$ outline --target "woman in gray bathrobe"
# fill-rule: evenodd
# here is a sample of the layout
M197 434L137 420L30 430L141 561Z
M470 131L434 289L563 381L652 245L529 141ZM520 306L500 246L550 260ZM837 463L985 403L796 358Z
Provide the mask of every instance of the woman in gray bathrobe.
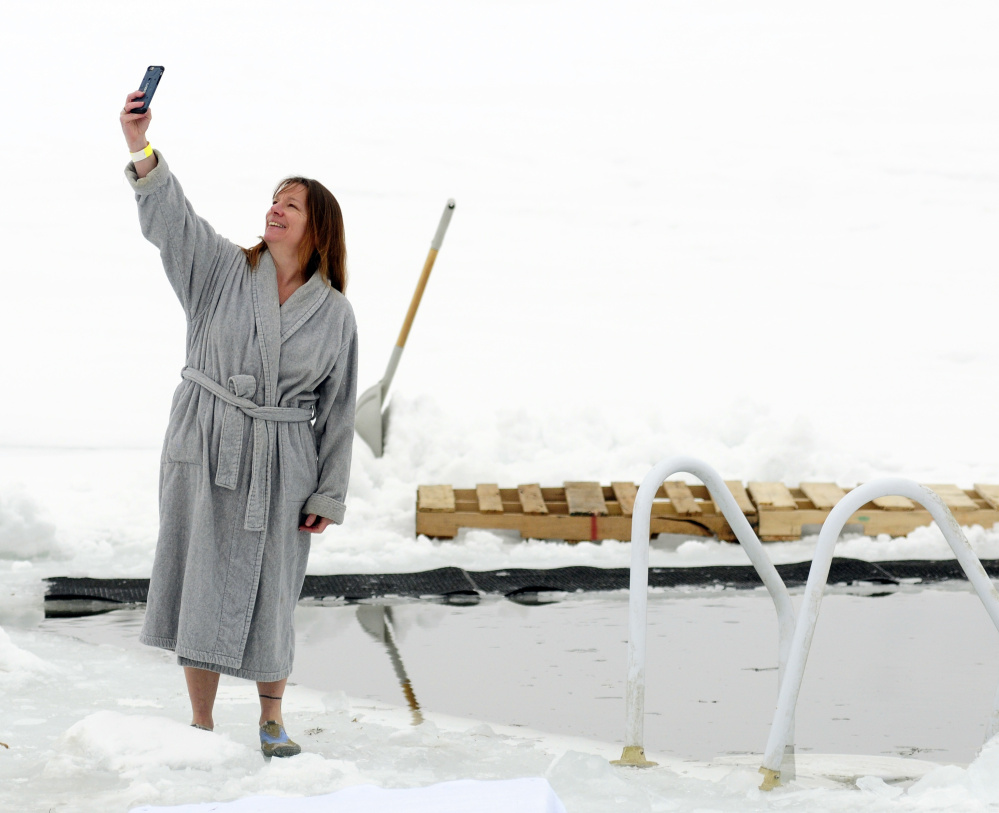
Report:
M141 642L174 651L185 673L195 726L209 730L220 673L256 681L260 698L261 747L268 756L289 756L301 750L285 733L280 705L294 656L293 615L305 575L311 535L343 521L352 447L356 381L357 339L353 312L343 293L346 281L343 224L337 200L319 182L296 177L280 183L267 212L262 242L250 250L240 248L218 234L196 214L162 156L145 139L152 114L134 114L142 93L129 93L119 119L133 159L125 173L136 195L142 232L159 249L166 274L187 316L186 362L172 404L160 468L160 527Z

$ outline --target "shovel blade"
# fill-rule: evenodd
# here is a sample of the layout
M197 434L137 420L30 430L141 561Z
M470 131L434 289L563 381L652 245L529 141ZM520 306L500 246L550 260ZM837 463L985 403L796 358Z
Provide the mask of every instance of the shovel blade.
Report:
M366 633L379 643L384 643L386 639L386 623L385 610L384 606L363 604L358 606L356 613L357 620Z
M381 457L383 453L382 383L381 381L361 394L357 401L355 413L355 431L367 444L372 450L376 457Z

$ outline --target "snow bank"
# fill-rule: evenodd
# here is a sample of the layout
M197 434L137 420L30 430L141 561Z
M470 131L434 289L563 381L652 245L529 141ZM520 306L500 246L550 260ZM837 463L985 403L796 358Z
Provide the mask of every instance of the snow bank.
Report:
M28 560L51 557L58 558L65 555L55 536L55 525L38 517L41 509L35 501L22 494L7 492L0 492L0 559Z
M56 747L60 753L102 769L125 775L134 775L152 766L165 767L172 770L195 769L208 771L247 756L247 746L235 743L229 737L199 730L175 720L147 715L128 715L106 709L88 716L68 729Z
M22 560L8 561L0 560L0 625L8 625L24 627L34 627L44 616L43 605L45 590L43 579L49 572L61 570L60 562L42 560L37 568L33 562Z
M999 738L993 737L982 749L979 755L966 769L955 766L941 767L920 778L906 793L906 797L917 806L933 809L951 809L972 810L982 808L994 808L999 802Z
M572 813L601 813L601 805L606 805L611 798L616 809L645 813L652 810L648 792L637 783L629 782L628 771L617 770L605 759L594 754L577 751L567 751L557 758L547 770L546 776L561 798L573 800Z
M5 676L13 676L26 673L31 674L52 672L52 666L31 652L16 646L6 631L0 626L0 681L4 680Z
M837 451L802 453L800 433L782 431L766 419L747 431L733 431L722 440L712 436L710 426L677 439L675 429L647 416L626 422L623 430L612 415L556 416L543 410L529 414L482 410L474 427L445 405L426 398L397 398L393 405L391 438L385 456L377 460L362 441L355 439L346 522L313 539L308 571L312 574L415 572L451 565L473 570L572 566L629 567L631 545L612 540L600 543L521 540L515 532L464 529L455 540L432 540L415 534L415 501L417 485L439 483L471 488L478 482L558 484L568 479L641 481L653 464L666 455L696 452L725 476L745 480L779 477L778 471L797 471L801 479L836 479L849 486ZM7 522L6 553L25 558L0 560L0 576L6 572L14 582L26 577L12 568L32 566L36 582L48 576L149 577L157 532L158 450L0 450L0 492L20 495L0 504L0 521ZM903 538L847 536L838 544L836 554L861 559L949 558L952 554L938 529L920 528ZM702 537L685 539L681 536L653 540L650 560L653 566L699 566L749 563L741 547ZM795 542L767 544L767 552L775 562L809 561L817 538L811 536ZM981 558L999 558L999 531L977 527L965 530ZM63 485L59 500L49 503L47 473L59 469ZM975 472L958 468L934 479L970 484ZM866 477L909 473L866 467ZM29 556L27 538L41 553ZM45 521L38 519L43 504Z

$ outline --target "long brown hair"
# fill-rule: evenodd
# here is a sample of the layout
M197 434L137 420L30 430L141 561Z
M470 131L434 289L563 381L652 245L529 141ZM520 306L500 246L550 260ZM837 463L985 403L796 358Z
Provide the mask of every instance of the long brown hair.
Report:
M341 293L345 293L347 280L345 236L342 213L336 198L323 184L313 179L295 176L286 178L279 183L274 192L274 198L282 191L293 185L301 185L306 191L307 218L304 238L299 250L299 261L307 279L318 272L326 282ZM256 269L267 246L262 239L256 246L243 249L252 269Z

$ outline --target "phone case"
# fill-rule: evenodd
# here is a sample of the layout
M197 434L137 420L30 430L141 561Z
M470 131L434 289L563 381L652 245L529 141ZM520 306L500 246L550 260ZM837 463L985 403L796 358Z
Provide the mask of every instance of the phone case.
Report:
M132 113L142 114L148 110L154 94L164 70L164 66L149 66L146 71L139 88L145 94L142 98L143 104L141 107L133 109Z

